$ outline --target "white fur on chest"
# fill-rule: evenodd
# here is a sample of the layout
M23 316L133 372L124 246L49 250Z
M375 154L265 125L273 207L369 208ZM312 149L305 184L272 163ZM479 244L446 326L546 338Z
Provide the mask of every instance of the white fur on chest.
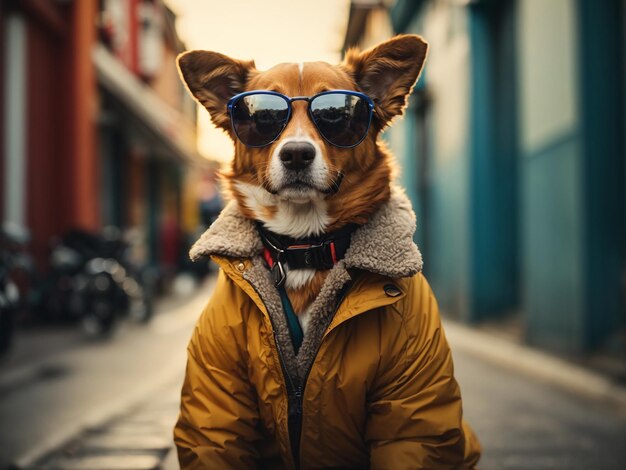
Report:
M306 308L304 312L303 312L298 315L298 319L302 328L303 332L303 335L306 336L309 329L310 322L311 318L310 305Z
M317 270L311 269L298 269L292 270L286 269L286 275L285 286L289 289L297 289L305 285L310 282L313 278Z
M313 278L316 272L314 269L299 269L291 270L287 269L286 274L285 287L289 289L297 289L309 283ZM296 312L303 331L304 335L307 333L311 315L310 314L310 305L300 312Z

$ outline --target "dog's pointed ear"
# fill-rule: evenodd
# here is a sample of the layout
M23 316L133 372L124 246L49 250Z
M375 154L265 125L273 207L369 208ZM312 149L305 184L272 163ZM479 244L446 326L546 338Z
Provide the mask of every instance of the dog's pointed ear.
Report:
M254 62L237 60L216 52L197 50L181 53L177 59L178 68L182 79L186 84L190 92L209 112L212 120L215 125L224 129L230 133L231 129L228 118L227 105L229 99L235 95L244 91L246 83L256 71Z
M393 117L402 113L406 105L408 97L419 76L427 56L428 44L419 35L399 35L368 50L361 52L356 49L351 49L347 52L342 66L351 74L360 89L374 100L376 107L376 114L380 127L384 127Z

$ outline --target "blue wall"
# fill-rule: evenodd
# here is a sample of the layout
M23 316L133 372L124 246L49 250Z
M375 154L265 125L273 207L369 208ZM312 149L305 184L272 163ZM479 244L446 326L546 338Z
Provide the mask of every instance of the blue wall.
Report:
M470 231L472 261L471 265L472 319L477 320L500 316L515 309L519 301L518 212L518 141L516 70L515 54L516 48L516 31L514 1L509 0L487 5L477 4L469 9L471 57L470 169L471 226Z
M577 350L582 341L584 291L582 258L581 169L581 139L573 132L530 154L524 155L522 165L523 250L524 256L524 311L526 315L527 340L531 343L546 346L560 350Z
M531 0L481 0L464 7L444 1L420 2L398 1L390 16L398 32L413 32L423 35L432 45L419 92L429 97L427 113L419 112L414 100L405 117L391 132L390 143L402 166L401 179L414 203L418 216L418 241L424 245L425 271L445 313L472 322L521 314L527 342L560 351L579 352L614 344L619 331L626 328L625 292L622 279L626 270L626 221L624 111L626 81L624 71L624 0L606 0L601 7L593 0L553 0L544 3ZM420 119L426 119L428 132L419 134Z
M467 28L467 18L464 9L455 6L455 12L445 37L430 33L428 22L423 23L423 16L417 15L407 28L425 36L431 42L427 64L400 129L405 135L403 151L408 154L403 159L405 168L412 171L403 171L403 182L410 190L418 216L418 241L423 252L425 263L424 270L436 294L441 307L448 315L467 320L473 320L470 290L471 253L470 240L466 235L471 231L470 168L467 153L469 146L469 55L462 50Z

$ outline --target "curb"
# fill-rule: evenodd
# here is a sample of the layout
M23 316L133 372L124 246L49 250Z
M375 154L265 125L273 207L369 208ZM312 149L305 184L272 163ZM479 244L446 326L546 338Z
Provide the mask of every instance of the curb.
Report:
M626 412L626 387L612 381L603 375L544 352L527 346L518 344L486 332L480 331L453 321L444 319L445 334L450 344L454 349L465 352L495 364L518 371L570 392L574 392L589 398L603 402L617 407L622 411Z

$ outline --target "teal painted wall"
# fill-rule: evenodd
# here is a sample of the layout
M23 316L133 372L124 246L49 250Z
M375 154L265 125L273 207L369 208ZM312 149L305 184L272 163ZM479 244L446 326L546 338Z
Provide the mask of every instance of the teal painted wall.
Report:
M554 142L522 157L522 211L523 215L522 248L524 255L524 269L523 273L527 339L530 343L564 351L577 350L583 337L583 308L584 294L582 253L581 172L581 140L575 131Z
M619 34L620 0L606 0L600 9L595 1L583 0L556 0L543 4L527 0L521 0L519 13L521 78L522 133L523 221L524 285L527 338L530 343L568 352L588 351L607 343L623 324L623 287L621 279L624 265L624 163L622 94L624 89Z
M518 0L518 48L520 95L520 156L522 232L521 249L523 256L523 292L526 332L526 338L529 343L561 351L573 352L581 349L584 334L585 296L584 271L583 218L584 198L582 165L583 153L580 114L577 39L579 33L576 23L577 12L574 0L558 0L540 3L529 0Z
M469 267L470 263L469 240L466 234L469 232L468 163L467 155L459 151L457 154L435 159L432 175L432 205L429 231L432 241L432 248L429 252L429 259L425 261L430 267L428 273L432 278L431 283L445 312L457 318L470 320Z
M469 232L471 257L470 287L471 295L471 319L478 320L501 317L517 309L519 300L518 194L517 81L517 65L514 58L516 42L515 15L515 2L510 0L484 4L478 3L469 8L471 56L470 173L471 224Z
M416 17L408 24L407 31L420 34L429 40L430 47L428 61L401 127L394 129L396 133L405 133L400 146L398 137L391 140L395 154L403 153L404 170L402 178L418 214L418 240L422 245L425 266L424 271L434 290L441 308L450 316L469 320L471 316L471 301L469 293L471 253L467 234L470 229L469 174L468 150L469 146L469 51L467 47L467 14L465 9L456 5L428 2L424 2Z
M595 0L478 0L465 7L446 1L416 2L409 12L409 2L401 1L399 9L391 14L403 31L421 34L430 42L430 53L421 85L431 101L427 115L429 132L422 137L417 132L420 116L411 106L405 119L394 128L389 141L403 168L400 176L420 216L418 241L425 242L425 270L445 313L471 322L500 317L510 312L522 313L525 337L529 343L564 352L582 352L617 343L618 334L626 328L626 294L622 280L626 273L626 254L625 47L626 0L604 0L601 8ZM421 173L425 157L428 161L426 193ZM409 21L400 12L415 15Z
M626 326L626 314L624 292L624 279L626 259L626 222L624 215L625 178L624 111L622 106L625 90L623 83L625 60L623 11L626 7L624 0L605 0L601 9L593 0L578 0L578 28L585 33L579 35L577 47L580 52L579 71L581 86L581 126L583 134L584 216L584 271L586 291L585 306L586 313L582 348L594 348L611 339L617 340L617 329Z

